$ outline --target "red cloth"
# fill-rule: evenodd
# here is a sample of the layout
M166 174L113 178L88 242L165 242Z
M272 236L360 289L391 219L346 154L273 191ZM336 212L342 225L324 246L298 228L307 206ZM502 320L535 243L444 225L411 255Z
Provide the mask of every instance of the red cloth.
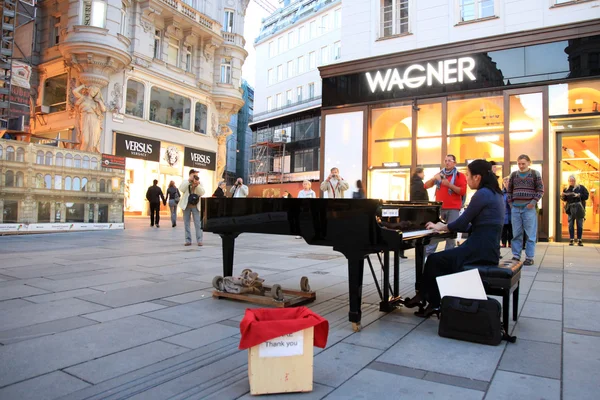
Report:
M246 309L245 315L240 323L241 341L240 339L239 349L244 350L274 338L293 333L310 327L314 327L314 346L322 348L326 347L329 327L328 321L306 307L297 307L295 308L257 309Z
M455 180L454 185L459 187L461 190L461 194L459 195L453 192L449 194L449 188L446 186L442 186L436 190L436 201L442 202L442 209L447 209L460 210L462 207L462 198L466 193L467 184L466 175L463 173L458 173L458 174Z

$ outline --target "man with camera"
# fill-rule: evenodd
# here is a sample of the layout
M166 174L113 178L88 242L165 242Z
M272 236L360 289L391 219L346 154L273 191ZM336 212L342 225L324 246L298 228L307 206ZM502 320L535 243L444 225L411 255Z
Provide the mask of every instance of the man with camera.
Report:
M248 188L247 186L243 184L243 180L240 176L236 181L235 185L232 186L230 190L231 193L233 198L244 198L248 196Z
M201 228L200 215L200 197L205 194L205 190L200 182L198 175L198 171L191 169L189 173L189 179L181 183L179 190L181 194L181 198L178 205L183 210L183 214L185 233L185 246L190 246L192 241L191 238L190 221L192 214L194 221L197 245L202 246L203 233Z
M320 188L325 194L326 192L329 198L344 198L344 192L349 189L349 183L342 178L339 173L339 170L336 166L330 169L330 173L326 180L321 183Z

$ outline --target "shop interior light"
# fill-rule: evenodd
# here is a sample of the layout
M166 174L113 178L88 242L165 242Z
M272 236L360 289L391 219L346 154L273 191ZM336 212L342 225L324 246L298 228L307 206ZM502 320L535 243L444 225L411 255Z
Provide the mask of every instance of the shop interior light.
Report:
M389 147L394 148L405 148L409 147L410 143L410 141L408 140L399 140L395 141L390 141L389 143Z
M476 142L496 142L500 141L500 136L498 135L484 135L480 136L476 136L475 138Z
M466 127L462 128L463 133L464 132L470 132L491 131L500 131L504 129L504 125L498 125L496 126L491 126L471 127Z
M576 99L575 102L576 105L580 105L584 103L583 99Z
M587 149L583 151L586 155L595 161L595 162L600 164L600 160L599 157L594 154L591 150Z
M420 139L422 138L417 139L417 144L419 149L425 149L440 148L441 146L441 137L436 137L434 138L428 138Z

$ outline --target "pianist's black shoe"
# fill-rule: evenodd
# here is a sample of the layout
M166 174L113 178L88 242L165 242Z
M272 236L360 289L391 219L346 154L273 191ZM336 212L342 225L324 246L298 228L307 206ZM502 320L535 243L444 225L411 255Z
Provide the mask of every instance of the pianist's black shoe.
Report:
M406 308L413 308L419 306L420 310L421 309L426 305L419 294L416 294L412 299L410 298L405 298L405 300L403 304Z
M420 308L418 312L417 310L414 314L415 315L426 319L430 317L435 314L438 318L439 320L440 309L436 307L431 307L433 306L429 305L425 308Z

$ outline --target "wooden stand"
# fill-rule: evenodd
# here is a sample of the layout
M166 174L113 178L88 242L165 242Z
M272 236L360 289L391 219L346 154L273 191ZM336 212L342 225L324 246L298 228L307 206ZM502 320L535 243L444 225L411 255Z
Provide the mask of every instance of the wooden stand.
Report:
M313 390L313 348L314 328L310 327L302 331L303 333L303 354L294 356L270 357L260 357L259 350L260 345L252 347L248 351L248 371L250 387L250 394L255 395L276 393L297 392L307 392Z
M223 292L217 290L213 291L213 297L218 299L223 298L227 298L258 304L283 308L296 306L314 301L316 298L316 292L313 291L305 292L299 290L281 289L284 295L284 300L276 300L268 293L264 295L252 294L239 294ZM266 290L266 292L270 292L272 287L268 286L263 286Z

